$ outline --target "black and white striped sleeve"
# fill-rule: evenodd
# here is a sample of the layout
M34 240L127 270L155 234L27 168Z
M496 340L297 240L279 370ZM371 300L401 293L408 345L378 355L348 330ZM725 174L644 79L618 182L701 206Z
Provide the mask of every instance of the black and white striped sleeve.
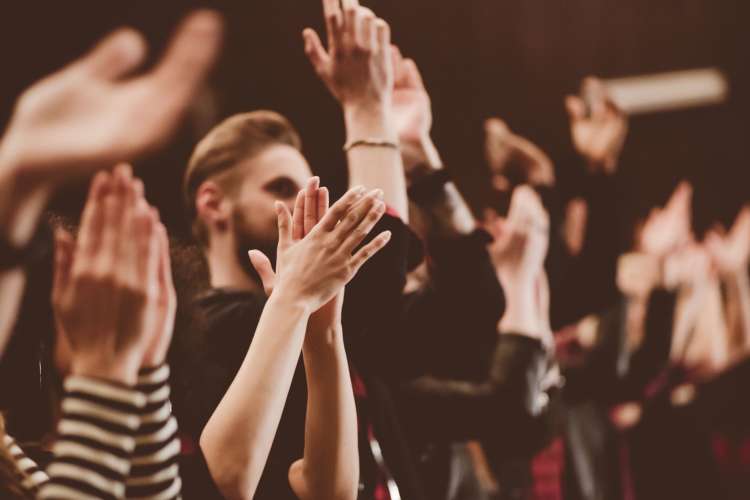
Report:
M125 480L130 474L132 454L136 446L136 433L140 424L140 411L146 404L145 396L135 389L85 377L68 377L64 383L65 394L62 404L62 417L58 427L58 438L53 447L53 460L46 470L49 480L41 486L39 496L41 500L62 499L101 499L122 498L125 493Z
M39 491L39 488L49 480L47 475L36 463L27 456L13 438L7 435L3 435L3 441L5 448L10 454L18 470L22 486L25 491L35 494Z
M140 424L136 433L136 446L132 457L130 474L126 480L126 499L170 500L181 497L181 482L178 463L180 448L177 423L172 414L169 381L170 372L167 364L160 367L140 370L137 389L146 397L146 404L140 412Z

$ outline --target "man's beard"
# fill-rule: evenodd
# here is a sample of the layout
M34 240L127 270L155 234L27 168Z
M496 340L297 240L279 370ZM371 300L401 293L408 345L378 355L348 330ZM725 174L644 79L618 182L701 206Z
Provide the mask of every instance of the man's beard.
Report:
M235 251L236 257L245 273L261 286L262 280L253 266L248 255L249 250L258 250L264 253L269 259L274 268L276 267L277 249L277 242L261 242L257 239L252 238L241 214L235 212L233 224L235 235L236 246Z

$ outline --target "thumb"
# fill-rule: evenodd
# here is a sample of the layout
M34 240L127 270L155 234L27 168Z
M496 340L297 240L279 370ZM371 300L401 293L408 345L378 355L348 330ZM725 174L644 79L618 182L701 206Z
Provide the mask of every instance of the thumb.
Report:
M567 96L565 100L565 106L571 121L579 121L585 119L586 115L586 107L584 101L580 97L574 96Z
M146 56L147 48L145 40L141 34L131 29L123 28L112 33L106 37L93 49L75 64L89 71L94 76L108 80L115 80L131 72L142 63Z
M305 52L316 72L320 75L322 75L329 60L329 56L324 48L319 36L316 31L308 28L303 31L303 36L305 44Z
M267 296L270 296L275 285L276 276L270 261L266 255L257 250L251 250L248 255L253 266L260 276L263 286Z

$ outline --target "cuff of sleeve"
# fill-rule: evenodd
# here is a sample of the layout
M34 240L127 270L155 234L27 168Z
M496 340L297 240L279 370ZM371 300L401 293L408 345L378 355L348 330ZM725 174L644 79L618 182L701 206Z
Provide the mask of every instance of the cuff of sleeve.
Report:
M137 429L140 423L138 415L141 410L146 404L146 396L135 388L87 377L71 376L64 381L65 398L62 407L64 414L96 414L98 418L120 425L133 430Z
M146 398L147 404L145 409L147 412L152 411L164 404L169 399L170 395L169 381L170 375L170 369L167 364L163 364L156 367L144 368L139 372L137 383L137 388Z
M137 385L140 386L160 384L166 383L169 379L170 373L170 369L168 364L164 363L155 367L143 368L138 373Z

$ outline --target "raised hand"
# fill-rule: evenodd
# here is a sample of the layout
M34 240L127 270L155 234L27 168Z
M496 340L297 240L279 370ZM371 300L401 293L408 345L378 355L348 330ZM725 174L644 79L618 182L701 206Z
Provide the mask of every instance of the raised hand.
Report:
M302 304L311 312L316 311L335 298L355 275L362 265L387 244L391 236L390 232L383 232L365 246L356 250L385 212L385 204L381 201L382 194L376 190L366 194L362 188L353 188L327 211L327 191L318 192L318 180L314 179L298 198L293 218L285 204L277 203L276 208L279 220L279 238L276 273L272 277L269 260L258 251L250 251L251 261L263 279L267 291L272 287L273 294L284 294L288 300ZM317 222L319 212L325 212L324 216Z
M575 147L579 154L586 160L591 171L611 174L616 171L620 155L624 146L628 130L628 121L625 115L609 97L602 82L596 78L590 77L583 80L581 96L567 96L566 105L570 120L572 138Z
M318 224L329 209L329 193L326 187L319 187L319 181L318 177L312 177L305 189L299 192L293 212L293 220L297 222L297 232L301 228L303 238ZM344 293L343 288L340 293L317 311L311 315L308 325L308 331L324 331L331 328L340 327ZM263 253L254 250L249 253L251 262L261 278L264 289L269 297L272 293L276 280L276 274L269 259Z
M535 283L543 269L549 242L549 218L537 193L527 186L520 186L514 190L507 219L497 218L490 220L487 227L496 240L490 245L490 253L504 285L508 283L530 285Z
M349 0L344 2L344 11L339 4L339 0L323 0L323 7L328 35L328 50L325 49L317 33L309 28L304 31L305 51L316 72L334 96L345 109L354 108L372 109L391 104L394 77L391 57L390 28L385 21L375 16L373 12L360 6L358 0Z
M494 237L494 241L488 249L507 300L506 311L499 325L501 332L510 332L527 335L545 342L549 341L548 309L549 305L546 297L544 268L543 268L549 241L549 219L538 195L529 186L520 186L514 190L511 201L511 207L507 219L500 218L495 215L489 216L485 222L488 230Z
M717 269L722 276L733 276L739 273L746 273L750 264L750 207L745 207L737 217L735 222L729 233L725 235L715 229L708 234L706 241L706 246Z
M644 299L648 297L651 292L662 283L663 276L660 261L652 256L644 253L629 253L623 255L618 259L617 280L618 289L627 297Z
M53 302L57 324L71 351L71 369L74 374L103 378L129 384L134 383L145 356L165 329L160 268L163 262L163 228L143 197L141 181L134 181L129 166L119 166L112 175L105 173L98 174L92 184L75 248L69 244L70 238L61 233L56 253L56 266L53 290Z
M122 29L107 36L90 53L28 89L19 99L0 149L0 168L12 167L18 169L24 178L47 184L54 184L92 174L95 170L123 161L132 160L162 145L175 130L183 113L202 84L218 54L222 31L221 20L215 12L203 10L189 15L178 28L165 54L155 67L145 74L133 75L146 59L147 48L141 34L129 29Z
M401 144L418 144L429 137L433 121L431 99L426 89L420 72L414 60L403 57L398 47L392 46L392 52L394 72L393 106L395 122Z
M554 165L548 156L537 146L528 140L512 132L505 122L497 118L490 118L485 123L485 155L492 174L494 188L499 191L507 191L511 189L510 177L520 177L521 182L533 185L553 185L555 181Z
M638 245L642 251L658 258L663 258L668 254L685 246L693 240L691 225L692 218L691 211L693 191L690 184L684 182L679 185L666 205L664 209L657 208L653 210L647 219L641 231Z

